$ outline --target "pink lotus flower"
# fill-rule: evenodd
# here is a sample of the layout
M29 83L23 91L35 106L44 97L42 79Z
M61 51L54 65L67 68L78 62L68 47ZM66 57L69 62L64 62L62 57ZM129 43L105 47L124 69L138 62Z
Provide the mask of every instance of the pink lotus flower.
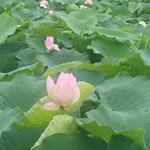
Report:
M48 51L51 50L53 50L60 51L60 50L57 44L54 44L54 38L52 36L48 36L45 41L45 45Z
M92 0L86 0L84 3L88 5L92 5L93 4Z
M80 5L80 9L87 8L86 6L82 5Z
M47 8L48 4L48 1L44 0L42 0L40 3L40 7Z
M80 91L77 85L77 81L75 77L74 77L72 73L64 73L62 71L57 80L57 83L55 84L52 78L49 76L48 75L46 83L48 95L52 101L53 102L49 102L43 105L43 109L49 110L51 111L55 111L57 110L62 106L66 109L73 105L73 104L77 102L80 96Z
M53 15L54 13L53 9L52 11L51 9L49 12L50 15Z
M141 21L137 24L140 24L145 27L148 25L143 21Z

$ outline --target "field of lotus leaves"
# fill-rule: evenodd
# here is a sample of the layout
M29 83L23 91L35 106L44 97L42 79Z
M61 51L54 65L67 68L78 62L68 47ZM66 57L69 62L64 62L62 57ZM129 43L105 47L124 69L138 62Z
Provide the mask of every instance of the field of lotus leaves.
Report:
M0 150L150 150L150 0L0 0Z

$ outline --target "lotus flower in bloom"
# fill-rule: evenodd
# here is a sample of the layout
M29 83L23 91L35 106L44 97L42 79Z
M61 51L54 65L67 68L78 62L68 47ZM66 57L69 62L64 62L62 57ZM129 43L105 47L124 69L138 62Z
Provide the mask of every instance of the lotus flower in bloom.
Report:
M80 5L80 9L87 8L86 6L82 5Z
M55 84L52 78L49 76L48 75L46 83L48 95L52 101L53 102L49 102L43 105L43 109L49 110L51 111L55 111L59 109L60 107L61 106L65 108L66 109L73 105L73 104L77 102L80 96L80 91L77 85L77 81L75 77L74 77L72 73L64 73L62 71L57 80L57 83Z
M45 41L45 45L48 51L51 50L53 50L60 51L60 50L57 44L54 44L54 38L52 36L48 36Z
M143 21L141 21L137 24L140 24L145 27L147 26L145 22Z
M47 8L48 4L48 1L44 0L42 0L40 3L40 7Z
M54 13L53 9L52 11L51 9L49 12L50 15L53 15Z
M94 4L93 3L92 0L86 0L85 3L85 4L90 5Z

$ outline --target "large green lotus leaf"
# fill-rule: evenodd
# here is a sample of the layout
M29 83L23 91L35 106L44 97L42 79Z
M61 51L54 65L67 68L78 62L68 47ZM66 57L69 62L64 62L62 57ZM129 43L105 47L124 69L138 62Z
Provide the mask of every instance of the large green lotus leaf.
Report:
M18 108L16 108L12 109L8 107L3 110L0 110L0 121L1 119L0 124L0 138L3 131L5 131L9 130L11 127L11 125L15 122L23 122L23 115L20 109Z
M10 58L5 60L8 60L4 63L0 63L0 68L2 67L4 68L4 72L0 73L0 80L3 80L4 78L10 76L8 77L12 77L17 73L22 72L26 74L31 76L32 75L36 72L41 72L39 73L43 72L44 67L42 63L40 62L36 62L32 64L28 64L27 66L27 64L23 66L19 66L20 67L16 68L18 65L18 62L14 59L10 59ZM11 66L10 64L10 60L11 60ZM13 72L12 70L13 68ZM6 73L5 71L6 69Z
M55 111L48 111L43 109L42 106L47 102L52 101L47 97L45 97L41 99L26 113L25 114L25 124L20 128L25 128L38 127L47 126L51 120L52 120L54 116L58 115L67 114L71 114L75 111L76 111L79 106L85 101L87 97L93 93L93 89L94 90L92 85L88 83L82 82L78 82L78 86L80 90L80 97L78 101L72 106L67 110L64 110L64 108L60 108L59 110Z
M62 4L63 5L68 4L66 5L73 4L74 4L78 2L80 0L55 0L53 1L58 2Z
M55 39L56 41L57 37L59 37L62 31L61 30L55 22L53 24L49 21L41 21L34 23L34 21L31 25L31 31L29 32L30 36L38 38L36 37L45 37L44 41L45 39L46 41L46 37L49 36L53 36Z
M49 124L45 130L42 134L41 136L35 144L34 147L35 147L41 144L43 140L44 139L49 136L53 135L57 133L62 133L71 135L77 133L77 129L78 127L75 120L72 116L66 115L57 115L59 116L55 116L51 122Z
M8 76L20 71L31 72L37 68L37 67L39 68L40 67L40 63L36 61L35 56L37 52L31 49L22 49L27 47L27 44L23 42L9 42L11 43L7 43L0 45L0 54L1 52L0 61L0 78L1 80L4 76L8 75ZM21 60L19 61L17 60L16 57L19 59Z
M106 13L102 12L104 13L100 13L98 17L99 18L99 22L101 23L103 27L106 27L114 29L119 29L125 27L126 27L127 23L126 23L124 18L122 18L119 16L117 15L116 17L113 13L113 15L109 13L110 14ZM120 14L123 13L123 9L122 11L121 9Z
M19 131L15 128L13 127L11 130L3 132L1 137L0 140L0 149L3 150L23 150L27 149L26 150L31 148L35 143L38 139L42 133L43 132L43 128L34 128L21 131Z
M141 3L134 2L130 2L128 8L131 13L133 13L140 7Z
M130 33L117 29L113 29L101 27L88 27L88 30L84 32L87 33L91 34L95 32L99 34L101 36L107 37L108 38L112 40L114 39L120 42L124 42L129 41L131 43L133 43L138 42L139 44L140 38L141 37L135 34Z
M98 15L99 21L101 23L109 22L112 17L112 16L106 13L102 13Z
M109 57L120 58L118 59L122 58L125 58L131 56L138 51L135 47L135 46L129 43L123 43L116 41L110 41L102 39L98 39L94 41L92 41L91 45L88 46L89 49L93 49L94 53L99 54L101 54L105 56L105 57Z
M140 51L140 56L143 61L144 65L149 66L150 66L150 49L148 48L149 49L144 49Z
M112 137L108 146L107 145L107 150L143 150L138 146L137 145L137 144L128 138L123 136L112 136Z
M120 132L116 130L116 131L114 130L110 127L106 125L101 125L99 124L95 121L90 121L87 119L78 119L77 122L79 125L90 133L97 137L98 138L102 139L107 143L111 142L110 141L111 136L114 135L123 135L130 138L131 139L143 148L144 148L143 140L144 136L144 132L145 133L143 129L139 129L131 131Z
M27 48L27 44L23 42L17 41L13 41L11 42L5 43L0 45L0 58L8 57L12 56L10 57L15 57L17 52L22 49L23 49Z
M56 51L48 53L48 54L39 55L37 59L40 61L42 61L45 66L51 67L57 65L61 65L59 64L75 61L86 62L90 62L89 57L87 53L80 53L74 49L70 50L69 50L62 48L60 52L56 52Z
M90 138L84 135L79 134L73 135L57 134L56 134L49 137L45 138L40 146L33 148L33 150L47 150L45 149L49 148L49 150L80 150L93 150L94 147L94 150L105 150L106 148L106 144L102 141L98 139L94 138Z
M8 38L7 37L7 42L16 41L25 41L26 39L25 31L23 30L13 35Z
M21 62L20 61L21 65L19 66L23 66L35 63L37 60L36 61L36 56L38 52L39 51L36 51L30 48L26 48L28 49L23 49L17 52L16 56Z
M125 74L132 76L134 76L141 75L146 76L150 78L150 73L149 58L148 60L149 56L148 53L150 52L145 52L147 51L143 52L141 50L140 55L138 54L128 58L129 59L125 59L122 64L122 71L126 73Z
M112 9L112 10L116 15L120 16L124 16L127 17L125 16L130 16L130 14L127 6L125 5L119 6L121 5L116 5L116 3L115 3L111 6L113 6Z
M1 7L5 7L6 5L10 5L16 1L17 0L11 0L7 1L5 0L0 0L0 5Z
M8 57L0 59L0 74L4 74L10 72L14 70L18 67L18 61L14 58L10 57L6 58Z
M86 30L86 28L85 24L89 25L90 26L95 26L93 25L97 24L97 18L92 16L91 18L90 16L88 17L83 20L78 20L77 18L73 17L69 17L66 19L66 23L68 26L69 27L76 33L80 34L82 32Z
M111 2L109 1L101 1L100 4L102 7L99 7L104 9L102 10L106 10L107 8L111 8L114 4L112 0Z
M32 19L33 20L34 20L43 16L44 14L45 16L45 11L41 9L17 9L19 10L15 10L12 14L14 18L20 20L24 20L28 18Z
M112 77L114 76L119 72L119 68L116 64L112 63L107 64L103 63L92 64L90 63L83 63L78 61L74 61L72 62L65 63L58 65L57 65L53 67L48 68L43 76L43 77L47 77L48 75L55 76L57 73L66 71L71 68L84 69L86 69L91 71L95 71L99 72L106 73L107 77Z
M22 73L18 73L12 81L1 81L0 84L0 102L2 98L2 100L5 101L6 105L9 106L13 107L13 108L17 106L21 108L23 111L27 111L35 102L46 95L45 80L41 80L40 78L28 76L26 74Z
M86 112L88 112L89 111L97 108L99 104L99 99L94 92L91 96L89 96L88 100L84 102L82 106L80 108L80 117L82 118L86 117Z
M96 18L97 13L96 10L88 8L89 9L79 9L78 11L74 11L69 14L67 14L60 12L56 12L55 14L59 17L66 22L67 26L72 29L75 33L80 34L80 32L86 31L86 27L87 25L91 26L95 26L97 23L97 16Z
M2 43L6 40L8 35L12 35L16 30L17 26L16 22L13 18L6 14L2 14L1 16L0 14L0 23L1 21L0 28L0 43Z
M105 13L100 13L102 14L99 14L98 18L101 25L109 28L115 29L119 29L125 27L126 27L126 25L127 23L122 19L118 17L117 16L113 17L112 16Z
M44 54L42 53L46 52L46 48L44 42L46 39L45 37L37 37L33 38L29 38L27 41L27 42L29 46L30 47L36 49L38 52L39 50L39 54L40 53Z
M39 6L39 2L34 0L25 0L20 2L24 3L25 7L26 8L31 9L35 8L35 9Z
M116 76L115 78L106 80L100 85L96 87L96 90L99 94L101 98L100 100L101 104L97 109L98 110L93 110L87 113L88 119L91 123L91 121L96 121L98 126L107 126L112 128L115 133L120 133L124 132L123 135L127 136L133 140L140 146L144 149L144 147L148 149L150 149L150 125L149 127L150 122L149 118L150 114L150 103L149 99L150 95L150 82L148 78L143 76L132 77L126 76ZM137 131L135 130L139 130L133 134L132 134L128 131ZM143 139L139 137L142 137L142 131L144 135ZM92 127L96 127L94 124Z
M69 39L69 37L67 33L62 33L61 35L57 40L63 44L63 47L68 48L72 48L73 47L73 43L72 39Z
M72 74L76 77L77 81L84 81L89 83L95 86L96 85L100 84L101 82L105 80L106 76L105 74L100 72L88 70L89 69L82 69L72 68L70 69L66 72L74 73Z
M93 39L84 37L85 36L80 36L76 34L72 34L74 35L70 38L73 44L73 47L77 50L82 53L83 52L87 52L88 54L89 50L87 48L87 47L91 42Z
M88 17L93 17L97 15L97 11L95 9L89 8L87 9L80 9L77 11L73 11L68 15L71 17L73 17L77 19L83 20L87 18Z

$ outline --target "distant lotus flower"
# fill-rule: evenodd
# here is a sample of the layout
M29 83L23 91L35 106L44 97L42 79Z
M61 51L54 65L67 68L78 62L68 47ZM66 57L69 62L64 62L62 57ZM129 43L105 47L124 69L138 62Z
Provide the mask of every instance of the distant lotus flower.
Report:
M88 5L92 5L93 4L92 0L86 0L84 3Z
M49 102L43 105L43 109L49 110L51 111L55 111L59 109L62 105L65 109L68 108L78 101L78 100L80 96L80 91L77 85L77 81L75 77L74 77L72 73L64 73L62 71L57 80L57 83L55 84L52 78L49 76L48 75L46 83L48 95L52 101L53 102Z
M48 4L48 1L44 0L42 0L40 3L40 7L47 8Z
M78 6L81 8L79 9L88 8L86 6L82 5Z
M57 44L54 44L54 38L52 36L48 36L45 41L45 45L48 51L51 50L53 50L60 51L60 50Z
M140 24L145 27L148 25L143 21L141 21L137 24Z
M51 9L49 12L50 15L53 15L54 13L53 9L52 11Z

